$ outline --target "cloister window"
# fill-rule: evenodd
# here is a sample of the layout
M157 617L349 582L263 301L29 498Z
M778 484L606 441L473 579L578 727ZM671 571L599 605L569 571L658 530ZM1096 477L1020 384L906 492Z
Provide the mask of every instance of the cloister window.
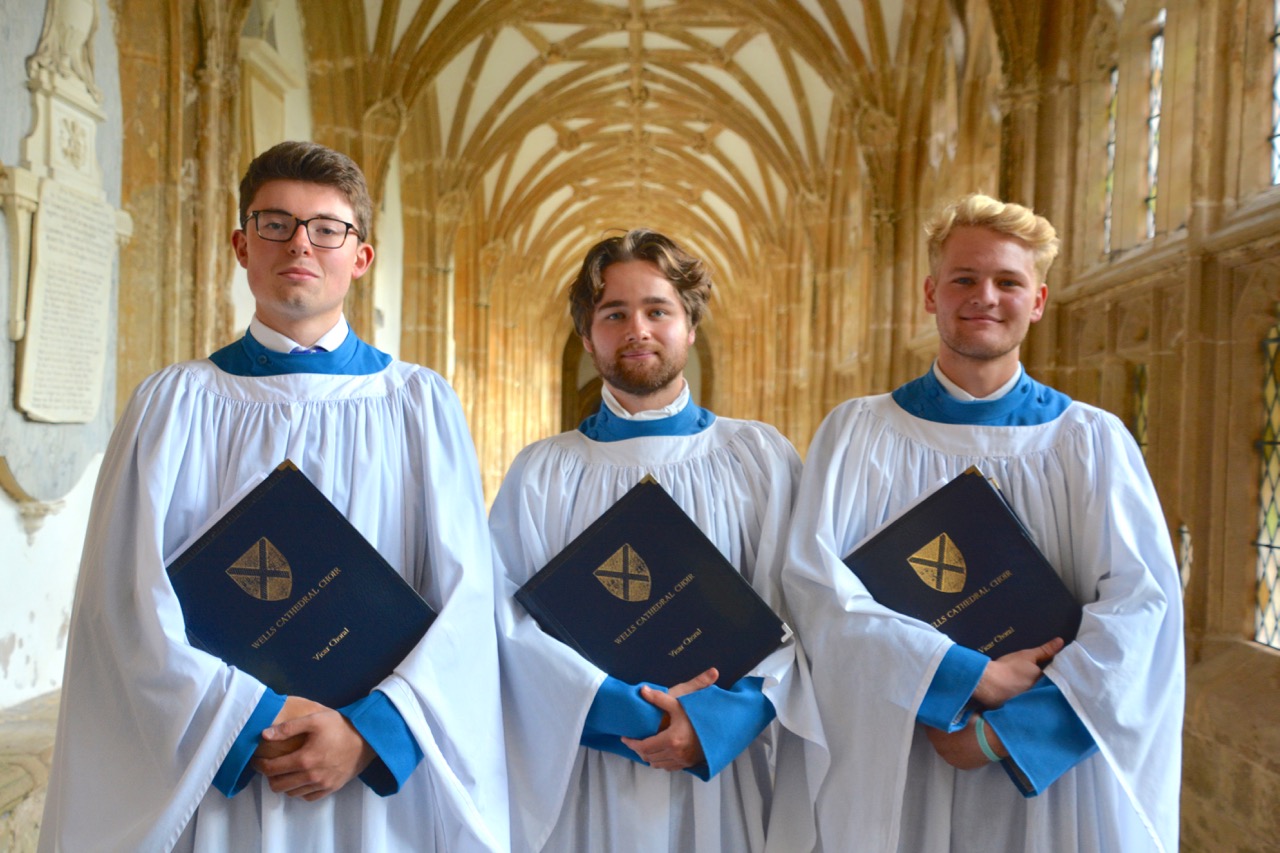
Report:
M1259 531L1257 541L1257 576L1255 638L1258 642L1280 649L1280 324L1271 329L1264 343L1263 355L1265 367L1262 398L1264 413L1263 433L1259 445L1261 468L1259 502Z
M1273 33L1271 37L1273 64L1272 89L1272 120L1270 137L1271 163L1271 184L1280 186L1280 0L1273 0Z
M1130 428L1136 442L1144 457L1146 458L1149 440L1148 369L1146 364L1136 364L1133 369L1132 380L1132 421Z
M1162 102L1166 11L1161 9L1156 18L1156 30L1151 39L1150 48L1149 104L1147 124L1147 195L1144 201L1146 210L1146 236L1150 238L1155 236L1156 209L1158 190L1159 136Z
M1116 146L1116 134L1119 74L1118 66L1112 66L1109 73L1109 90L1107 106L1107 129L1103 229L1103 253L1110 253L1112 249L1112 233ZM1280 0L1275 1L1280 5Z

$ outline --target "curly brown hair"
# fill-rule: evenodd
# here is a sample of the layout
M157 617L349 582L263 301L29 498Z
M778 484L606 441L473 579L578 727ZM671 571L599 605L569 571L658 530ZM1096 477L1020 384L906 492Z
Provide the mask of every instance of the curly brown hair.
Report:
M634 260L648 261L656 265L662 274L675 288L688 316L691 329L696 327L706 315L713 285L711 272L705 263L684 250L670 238L653 230L640 228L600 241L586 253L580 272L568 287L570 310L576 332L582 337L590 339L592 315L603 294L605 269L614 264Z

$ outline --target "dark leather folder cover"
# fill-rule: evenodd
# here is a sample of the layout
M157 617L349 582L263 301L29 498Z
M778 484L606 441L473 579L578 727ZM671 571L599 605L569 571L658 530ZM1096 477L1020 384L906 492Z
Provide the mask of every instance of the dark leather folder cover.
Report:
M427 631L436 614L291 461L285 461L168 565L169 578L180 601L190 643L257 677L276 693L302 696L336 709L366 695L397 666Z
M877 601L892 609L933 625L959 644L996 658L1006 653L1043 644L1057 636L1069 643L1076 635L1083 610L1036 545L997 487L973 466L873 534L844 559Z
M545 632L570 646L605 672L627 683L649 682L668 687L688 680L714 665L719 671L718 686L729 688L782 643L789 629L658 483L648 476L618 501L514 594Z

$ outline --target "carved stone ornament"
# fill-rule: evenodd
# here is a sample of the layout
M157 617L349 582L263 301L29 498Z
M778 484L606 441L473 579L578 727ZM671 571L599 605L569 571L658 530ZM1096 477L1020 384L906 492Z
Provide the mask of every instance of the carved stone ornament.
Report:
M21 143L19 164L0 166L0 199L8 231L11 262L7 332L17 344L14 404L31 421L55 423L89 423L99 416L110 358L111 298L116 251L132 232L132 218L108 203L101 169L96 158L97 129L107 120L101 106L103 97L94 80L93 45L99 22L95 0L48 0L40 42L26 63L32 107L32 131ZM29 533L50 510L27 506L19 496ZM61 354L72 349L85 357L71 371ZM74 346L58 346L74 339Z

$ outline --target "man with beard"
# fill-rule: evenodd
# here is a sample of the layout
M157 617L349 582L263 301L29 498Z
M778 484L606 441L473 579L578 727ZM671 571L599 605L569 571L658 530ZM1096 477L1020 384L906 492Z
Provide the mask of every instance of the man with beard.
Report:
M754 851L769 847L807 850L813 843L812 795L826 760L802 652L789 640L728 691L715 685L715 669L669 690L620 682L543 632L511 595L643 477L651 473L775 610L781 612L778 575L800 462L794 449L775 429L762 423L721 418L692 402L683 370L710 295L711 278L704 264L661 234L637 229L591 248L569 293L574 325L603 379L602 406L576 430L535 443L516 457L489 515L494 544L500 654L507 727L513 850Z
M1020 365L1020 344L1043 313L1048 293L1045 277L1060 243L1050 223L1027 208L971 194L945 209L926 227L930 272L923 285L924 308L936 318L940 350L930 371L890 393L847 401L826 417L809 450L796 506L784 581L788 603L813 664L813 682L829 738L831 765L816 802L822 850L932 853L1177 850L1181 730L1184 681L1180 584L1164 519L1141 453L1119 419L1033 380ZM934 487L972 465L997 481L1031 536L1084 609L1078 633L1064 648L1061 639L990 660L922 622L894 612L877 603L842 560L862 540Z

